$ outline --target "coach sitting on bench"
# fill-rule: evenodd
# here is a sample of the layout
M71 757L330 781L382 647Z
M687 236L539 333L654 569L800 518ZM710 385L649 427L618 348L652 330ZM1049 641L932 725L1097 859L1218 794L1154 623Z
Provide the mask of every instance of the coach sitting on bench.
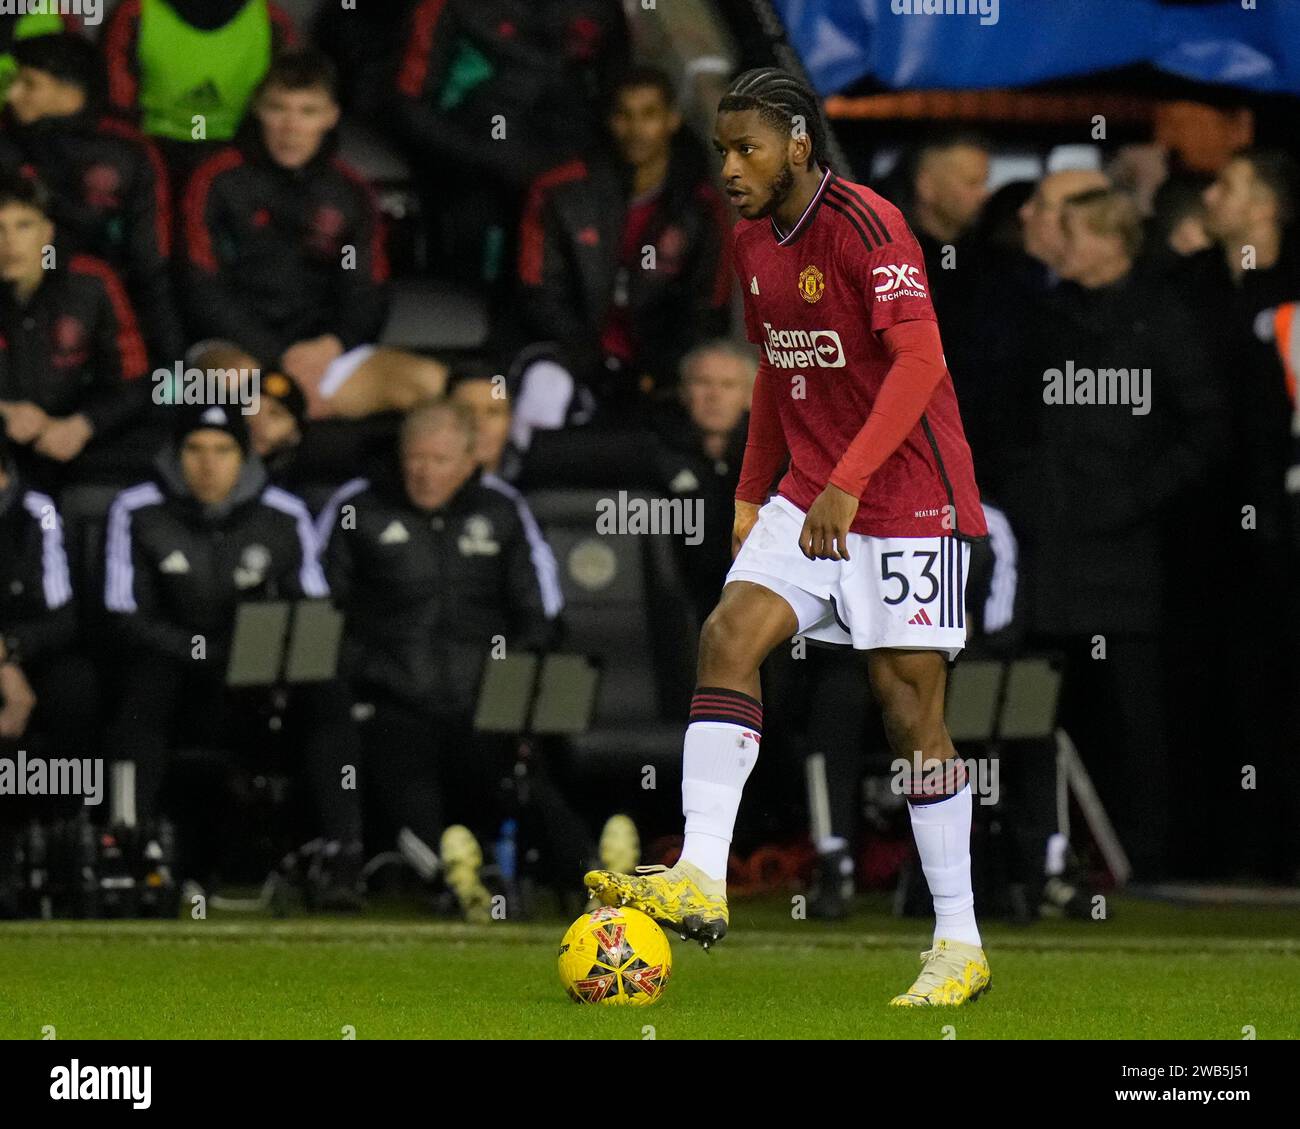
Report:
M326 596L327 590L316 552L315 532L305 505L294 495L268 484L263 464L251 454L245 419L234 407L178 407L174 443L158 455L155 478L118 494L108 519L105 603L117 621L123 654L119 710L108 737L109 752L136 765L136 809L144 837L153 832L169 753L183 735L192 748L229 748L233 723L241 720L226 692L225 675L238 605L248 601ZM355 793L340 786L340 768L352 759L346 752L351 732L346 712L334 705L340 696L325 683L295 688L290 710L290 731L302 727L304 757L323 832L342 846L339 870L360 870L360 829ZM355 886L355 875L341 879L341 894ZM206 816L215 821L211 803Z
M373 480L356 479L342 487L322 512L319 533L331 591L347 617L341 671L350 679L354 700L374 709L366 726L364 785L398 833L399 848L429 880L440 870L470 920L486 917L489 898L477 875L482 851L464 826L447 827L447 813L495 833L501 821L501 784L514 770L517 741L472 731L475 693L488 657L545 649L561 607L554 557L516 492L476 468L474 418L464 405L436 400L412 410L402 422L399 464ZM535 761L529 768L530 796L554 870L580 881L580 870L593 855L591 839Z

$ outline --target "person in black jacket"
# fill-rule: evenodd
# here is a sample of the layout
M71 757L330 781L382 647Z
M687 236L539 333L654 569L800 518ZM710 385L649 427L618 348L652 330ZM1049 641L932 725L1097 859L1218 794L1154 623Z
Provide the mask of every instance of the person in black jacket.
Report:
M101 447L141 419L148 407L146 351L125 289L109 265L88 255L59 256L45 190L37 183L23 177L0 181L0 408L8 438L20 448L16 455L20 468L34 485L54 490L66 479L64 468L78 459L89 446Z
M533 340L555 341L559 357L576 379L590 388L604 407L617 411L643 406L655 392L674 388L681 358L698 342L726 331L733 283L728 254L729 224L720 195L701 152L682 130L669 79L654 68L636 68L618 83L609 121L616 144L615 153L593 152L542 174L532 184L520 228L519 280L525 326Z
M389 126L414 167L438 245L434 266L452 279L494 283L509 276L506 247L517 219L522 192L543 170L589 148L600 137L605 99L630 59L629 32L621 3L611 0L417 0L404 21L404 49L393 76Z
M334 131L340 116L333 65L316 51L286 53L273 63L254 98L254 125L244 143L221 150L198 167L188 185L183 208L189 323L195 336L234 342L268 368L278 368L296 378L306 394L311 415L355 418L387 410L402 410L443 390L447 370L441 363L400 351L374 346L386 316L388 268L382 221L368 184L335 153Z
M6 441L0 434L0 755L12 759L21 749L31 758L80 760L97 756L97 684L91 664L74 647L76 619L61 517L52 497L27 487L17 473ZM83 797L20 797L4 795L0 797L0 918L17 914L19 890L27 877L19 875L15 854L20 827L32 819L91 810L83 806Z
M1223 533L1215 584L1234 590L1265 593L1296 590L1294 548L1288 549L1291 522L1286 489L1296 426L1279 336L1278 312L1300 298L1300 171L1292 153L1256 147L1234 154L1205 192L1206 227L1216 246L1185 261L1202 288L1207 315L1225 341L1222 381L1230 407L1234 438L1219 496ZM1300 638L1300 606L1281 624L1272 616L1214 617L1228 673L1224 690L1225 740L1260 750L1258 774L1280 781L1279 786L1253 792L1206 783L1206 794L1221 806L1210 836L1216 856L1280 881L1292 881L1300 865L1300 846L1294 802L1279 802L1299 793L1293 784L1295 737L1300 711L1278 710L1278 701L1293 701L1300 670L1294 646L1277 648L1279 634L1293 642ZM1270 797L1278 806L1274 812L1262 814L1260 801ZM1234 764L1224 764L1223 773L1240 771Z
M86 756L96 708L95 683L89 664L73 650L77 623L67 557L64 546L62 518L52 497L26 486L13 463L7 444L0 436L0 745L27 739L32 731L49 733L58 756Z
M940 325L955 327L965 315L964 308L975 273L973 259L980 253L969 238L989 195L987 186L990 164L988 143L977 134L959 132L938 136L923 143L910 162L906 214L924 254L927 277Z
M1026 334L1026 349L1008 396L1008 433L1018 437L1002 497L1026 558L1026 610L1034 644L1065 653L1067 662L1061 709L1062 723L1077 742L1141 879L1163 873L1170 859L1170 773L1160 639L1168 582L1162 544L1166 522L1191 492L1202 488L1227 440L1227 423L1204 330L1150 278L1132 269L1141 241L1140 216L1130 198L1112 189L1095 189L1070 197L1062 212L1065 253L1059 269L1063 278Z
M502 814L502 781L514 775L518 742L473 731L477 689L486 663L503 655L548 649L562 604L554 558L515 490L477 470L472 416L464 406L440 401L414 409L403 422L398 471L344 485L322 515L319 528L331 590L346 618L343 666L354 699L371 712L365 740L367 787L398 832L404 854L429 860L425 876L432 877L440 866L468 917L482 919L488 911L488 896L477 875L482 853L473 836L460 825L447 826L452 811L494 835ZM534 754L528 761L530 808L543 822L542 836L555 866L577 879L593 854L590 836L550 780L543 763Z
M234 408L198 405L176 409L175 440L158 455L155 479L121 491L109 512L106 546L105 602L120 646L121 697L107 743L116 757L136 763L136 812L146 835L156 823L169 753L186 731L197 747L227 748L243 703L232 701L225 688L225 675L238 605L257 600L327 596L310 515L301 499L267 483L262 463L250 455L245 418ZM325 836L340 844L354 876L360 865L360 825L354 792L340 786L342 768L355 762L351 748L352 730L329 682L295 687L290 699L291 727L301 723L305 762Z
M20 68L8 94L8 107L0 140L0 168L13 172L30 169L50 193L52 213L63 251L90 253L108 262L124 279L155 363L170 364L180 357L184 344L170 289L171 204L168 177L160 155L152 143L123 121L102 114L103 85L102 64L93 45L76 35L54 35L19 41L13 51Z
M699 509L700 530L698 538L673 538L675 555L695 611L697 624L702 624L716 605L733 556L729 521L743 457L756 366L752 348L721 338L698 345L681 360L679 399L662 406L649 421L657 441L658 485L666 494L691 500Z

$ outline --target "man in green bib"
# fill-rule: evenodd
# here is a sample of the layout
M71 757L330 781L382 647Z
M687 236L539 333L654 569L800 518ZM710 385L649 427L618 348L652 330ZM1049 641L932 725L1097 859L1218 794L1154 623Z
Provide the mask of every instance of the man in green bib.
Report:
M176 172L189 170L216 145L232 141L256 88L266 72L275 53L296 44L296 34L289 16L271 0L123 0L107 22L103 38L109 69L110 101L118 110L138 117L142 130L158 141Z

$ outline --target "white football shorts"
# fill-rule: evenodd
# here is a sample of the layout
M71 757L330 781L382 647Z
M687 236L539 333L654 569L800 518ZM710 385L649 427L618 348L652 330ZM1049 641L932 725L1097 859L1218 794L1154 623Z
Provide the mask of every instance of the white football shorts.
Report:
M759 510L759 516L727 575L726 582L747 581L762 585L786 599L798 618L798 634L809 639L867 650L881 648L940 650L953 661L966 644L964 596L969 547L955 536L882 538L852 533L848 534L849 561L807 559L797 544L806 514L786 498L776 494Z

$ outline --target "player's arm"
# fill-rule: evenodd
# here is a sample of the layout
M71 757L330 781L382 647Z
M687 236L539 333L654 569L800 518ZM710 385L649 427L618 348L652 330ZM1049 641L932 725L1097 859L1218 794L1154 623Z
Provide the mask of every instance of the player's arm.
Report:
M788 447L780 419L778 397L783 394L778 375L761 357L752 392L746 444L735 497L735 513L732 542L732 556L736 555L757 519L759 507L764 503L775 476L788 458ZM763 338L759 328L762 320L746 280L748 276L742 248L734 239L731 243L731 265L740 281L746 336L752 342L761 346Z
M871 476L894 453L918 423L946 370L937 323L929 319L899 322L883 330L880 335L892 361L865 423L847 448L832 474L828 485L810 507L800 537L800 547L806 557L848 560L847 535Z
M765 500L772 481L789 454L779 415L777 376L765 362L760 362L754 385L746 443L735 499L735 522L733 528L733 557L756 521L759 507Z

